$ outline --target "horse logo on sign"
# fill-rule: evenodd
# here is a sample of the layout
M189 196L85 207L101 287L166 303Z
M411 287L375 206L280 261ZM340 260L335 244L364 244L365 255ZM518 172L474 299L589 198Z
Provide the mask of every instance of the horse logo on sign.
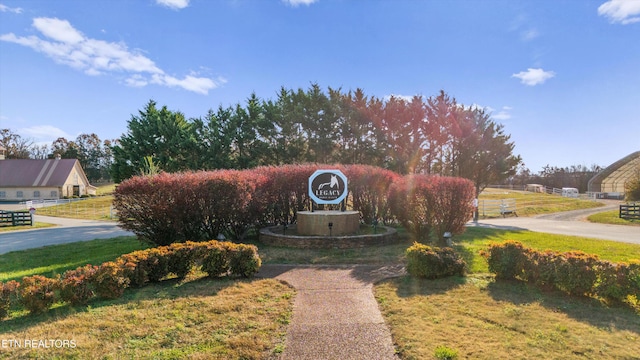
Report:
M347 179L341 171L337 170L317 170L309 179L309 195L316 204L338 204L347 197Z

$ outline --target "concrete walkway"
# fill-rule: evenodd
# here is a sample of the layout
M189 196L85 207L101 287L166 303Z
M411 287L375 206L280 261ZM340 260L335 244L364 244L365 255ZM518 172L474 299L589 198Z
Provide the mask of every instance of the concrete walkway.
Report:
M397 359L389 329L385 324L372 291L373 284L379 280L404 274L402 265L385 266L387 267L359 265L339 266L308 266L264 265L257 276L279 279L292 285L298 292L295 298L292 319L287 331L285 347L282 359Z

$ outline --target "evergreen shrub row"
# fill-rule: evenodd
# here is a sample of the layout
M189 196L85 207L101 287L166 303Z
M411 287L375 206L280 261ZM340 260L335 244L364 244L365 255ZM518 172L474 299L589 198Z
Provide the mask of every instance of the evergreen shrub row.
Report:
M88 265L67 271L61 276L50 278L39 275L24 277L21 283L10 281L0 284L0 319L5 318L12 304L19 304L32 313L46 312L54 303L61 301L76 305L86 304L94 298L113 299L120 297L128 286L140 287L149 282L158 282L172 273L181 279L194 269L199 268L213 278L227 275L245 277L250 277L258 271L261 265L256 246L228 242L210 241L208 242L196 242L176 243L166 246L137 251L123 255L111 262L106 262L98 266Z
M275 167L262 167L246 170L225 170L177 173L163 173L152 176L139 176L123 181L116 189L114 203L122 227L133 232L142 240L157 245L168 245L175 242L194 241L218 238L220 234L242 241L248 230L257 227L295 222L297 211L309 209L308 178L318 169L337 169L342 171L348 179L350 208L360 212L364 223L370 223L381 220L386 223L397 222L402 223L417 240L427 240L432 228L441 240L444 232L461 233L472 214L472 203L475 193L473 183L466 179L420 175L401 176L391 171L368 165L309 165L286 165Z
M489 271L495 274L497 279L515 279L529 282L547 290L556 289L573 295L588 296L595 296L619 302L628 301L630 296L640 300L640 262L634 261L627 263L615 263L599 259L597 255L587 254L581 251L561 252L555 252L550 250L540 251L524 247L521 243L514 241L508 241L503 243L493 244L485 251L480 252L488 261Z
M441 248L428 246L416 242L406 250L407 262L407 271L411 276L433 279L456 275L463 276L466 268L466 262L450 247Z

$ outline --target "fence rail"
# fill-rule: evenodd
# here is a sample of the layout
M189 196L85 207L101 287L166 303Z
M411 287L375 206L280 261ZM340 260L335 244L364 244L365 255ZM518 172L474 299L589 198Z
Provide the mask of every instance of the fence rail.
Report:
M27 211L10 211L0 210L0 227L5 226L31 226L33 225L31 213Z
M478 203L478 212L479 216L484 217L493 217L511 215L517 215L516 208L516 199L504 199L502 200L480 200Z
M640 220L640 204L621 204L619 210L619 217L623 219L629 220L633 219L634 220Z

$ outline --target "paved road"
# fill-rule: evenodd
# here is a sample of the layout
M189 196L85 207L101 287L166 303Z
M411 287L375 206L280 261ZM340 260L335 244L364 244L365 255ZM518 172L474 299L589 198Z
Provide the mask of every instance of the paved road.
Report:
M35 218L37 222L49 223L59 225L51 228L31 229L0 233L0 254L15 251L51 245L106 238L111 238L121 236L134 236L133 233L123 230L114 222L81 220L42 216L36 215Z
M539 232L566 235L570 235L638 244L640 244L640 227L634 226L613 225L592 223L585 221L586 217L592 214L609 210L616 209L618 205L610 204L603 207L543 215L532 217L512 217L480 220L477 225L469 222L469 226L476 226L500 228L504 229L527 230Z

